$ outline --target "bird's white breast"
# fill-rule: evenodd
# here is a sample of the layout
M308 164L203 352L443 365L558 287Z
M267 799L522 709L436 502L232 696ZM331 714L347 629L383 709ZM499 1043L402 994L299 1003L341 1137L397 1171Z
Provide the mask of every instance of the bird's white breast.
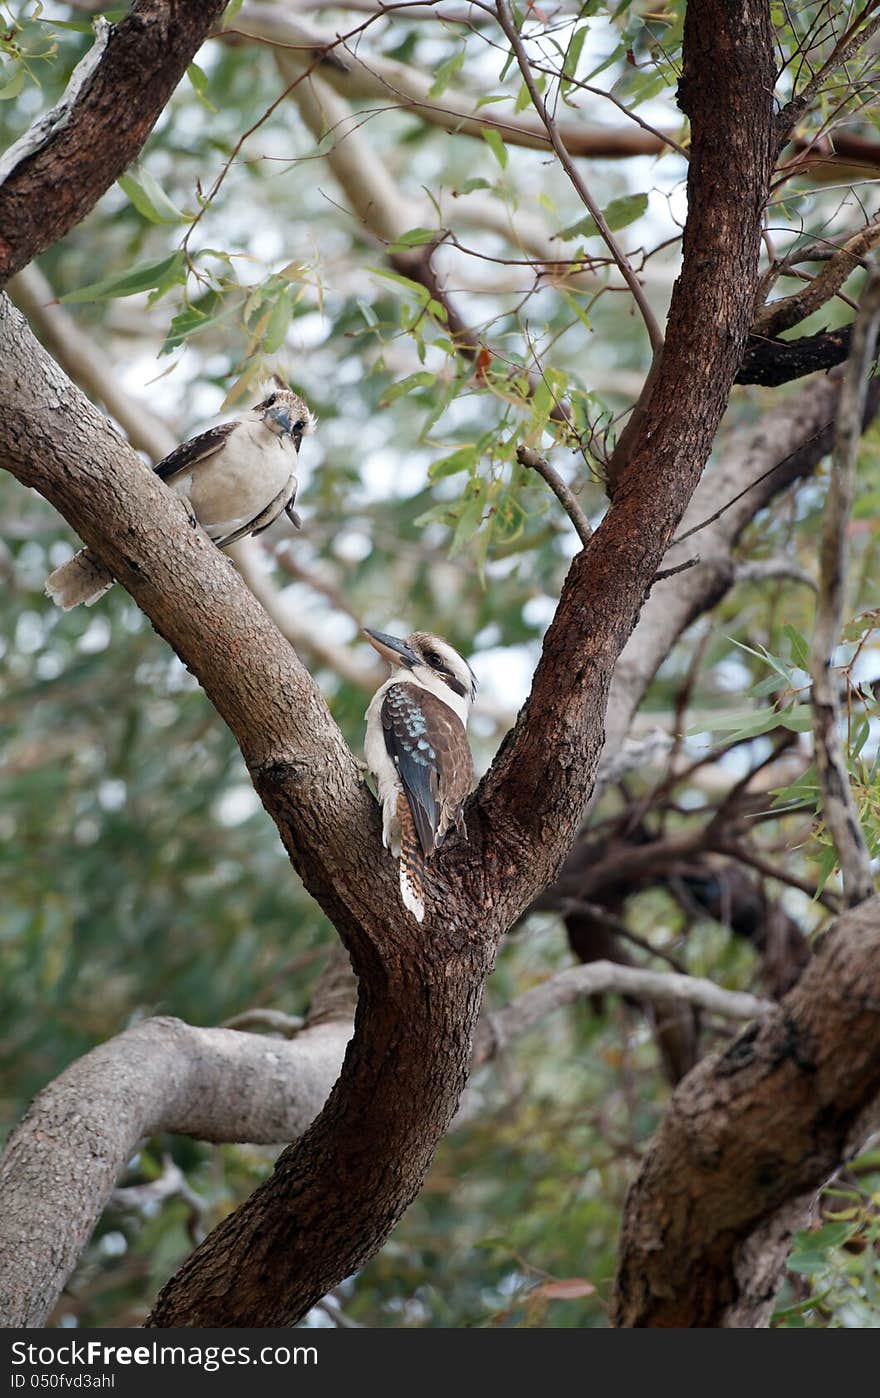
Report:
M296 457L292 444L286 444L259 420L244 418L227 439L222 449L202 462L195 463L188 474L191 482L186 493L201 524L209 533L219 536L229 533L256 517L283 490L293 474Z
M366 711L366 729L364 745L364 752L366 763L376 782L378 796L383 808L383 843L399 858L399 829L396 811L397 798L402 789L398 772L387 750L381 715L382 706L387 689L394 683L399 682L400 676L392 676L378 689Z

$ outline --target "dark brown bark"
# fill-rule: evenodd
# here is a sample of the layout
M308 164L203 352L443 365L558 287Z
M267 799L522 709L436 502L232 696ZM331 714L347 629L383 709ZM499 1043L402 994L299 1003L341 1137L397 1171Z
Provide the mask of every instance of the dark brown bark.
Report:
M826 330L791 340L768 339L755 336L749 337L741 365L736 377L737 384L754 384L771 387L790 382L811 373L828 370L844 362L848 358L852 327L848 325L834 330Z
M240 743L258 789L304 882L337 925L360 979L356 1030L339 1080L320 1119L280 1158L273 1178L211 1235L164 1290L151 1320L154 1325L288 1324L377 1250L419 1187L463 1087L482 987L501 935L558 868L577 828L602 744L604 710L612 669L706 460L740 360L754 301L761 218L772 166L772 39L765 0L701 0L687 12L683 100L694 126L683 270L673 298L667 347L639 439L607 518L570 570L526 708L468 812L469 842L445 849L437 863L437 892L421 929L401 911L390 859L380 854L377 808L357 781L354 764L309 675L212 545L184 522L182 509L48 363L33 371L40 354L5 307L3 371L16 386L4 399L16 405L0 425L0 460L57 506L112 569L201 682Z
M770 1017L743 1032L724 1052L703 1060L677 1090L626 1205L612 1322L623 1327L708 1327L721 1326L742 1300L736 1265L752 1233L793 1202L825 1182L845 1158L853 1131L880 1091L880 899L874 898L843 915L827 934L799 983ZM780 1274L772 1267L767 1282L771 1298ZM752 1308L769 1298L750 1297Z
M79 222L138 154L200 45L224 12L228 0L201 0L196 4L183 4L168 0L137 0L124 20L113 27L99 66L77 98L68 119L42 145L18 164L0 186L0 285Z

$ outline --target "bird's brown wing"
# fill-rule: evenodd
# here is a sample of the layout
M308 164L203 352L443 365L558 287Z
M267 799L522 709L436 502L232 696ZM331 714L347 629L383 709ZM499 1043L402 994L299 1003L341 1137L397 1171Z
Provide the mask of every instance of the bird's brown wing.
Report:
M259 534L269 527L295 497L297 486L296 478L291 476L285 486L254 518L243 523L226 536L217 538L214 541L219 548L224 548L246 536Z
M430 857L450 824L457 820L463 801L473 786L474 774L472 759L463 723L451 708L429 692L416 685L402 683L391 686L386 692L381 712L386 748L399 774L423 851Z
M155 471L159 478L167 481L201 461L214 454L224 446L230 434L238 427L239 423L235 420L211 428L183 443L157 464Z

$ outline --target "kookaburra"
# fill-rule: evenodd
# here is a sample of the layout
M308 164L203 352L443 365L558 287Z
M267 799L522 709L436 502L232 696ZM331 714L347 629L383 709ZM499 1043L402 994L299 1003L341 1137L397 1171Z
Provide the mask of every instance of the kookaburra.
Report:
M284 510L298 529L301 521L294 507L297 484L295 466L302 438L314 430L315 419L301 398L283 387L271 393L244 415L209 429L177 447L155 467L156 474L187 502L196 520L220 549L268 527ZM89 549L82 550L48 577L45 593L65 611L82 603L92 606L115 582L111 574Z
M420 923L425 916L425 867L452 824L465 835L462 812L465 799L475 783L473 762L465 730L477 683L468 663L445 640L427 633L414 632L405 641L365 628L365 634L378 652L392 667L392 676L379 687L366 712L365 758L375 779L383 813L383 843L399 861L400 892L403 903Z

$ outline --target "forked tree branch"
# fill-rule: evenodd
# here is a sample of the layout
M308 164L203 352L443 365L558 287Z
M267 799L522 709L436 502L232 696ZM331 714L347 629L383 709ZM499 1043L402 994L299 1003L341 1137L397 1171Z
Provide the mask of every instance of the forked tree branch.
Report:
M16 387L0 426L0 458L20 479L44 492L106 561L199 679L238 739L257 787L303 880L333 920L351 953L361 983L356 1029L339 1079L321 1116L277 1164L275 1175L201 1245L165 1290L152 1319L153 1325L289 1323L376 1251L419 1188L465 1081L483 984L500 936L557 868L577 828L602 744L602 723L613 666L705 463L737 369L754 302L761 219L772 166L772 35L765 0L706 0L687 9L681 99L692 119L693 139L683 265L673 298L666 346L644 425L608 514L570 570L526 707L468 812L469 843L442 849L425 925L417 931L400 907L390 859L380 855L377 809L357 782L355 766L314 685L220 554L184 518L183 510L43 357L6 305L0 306L1 370Z

